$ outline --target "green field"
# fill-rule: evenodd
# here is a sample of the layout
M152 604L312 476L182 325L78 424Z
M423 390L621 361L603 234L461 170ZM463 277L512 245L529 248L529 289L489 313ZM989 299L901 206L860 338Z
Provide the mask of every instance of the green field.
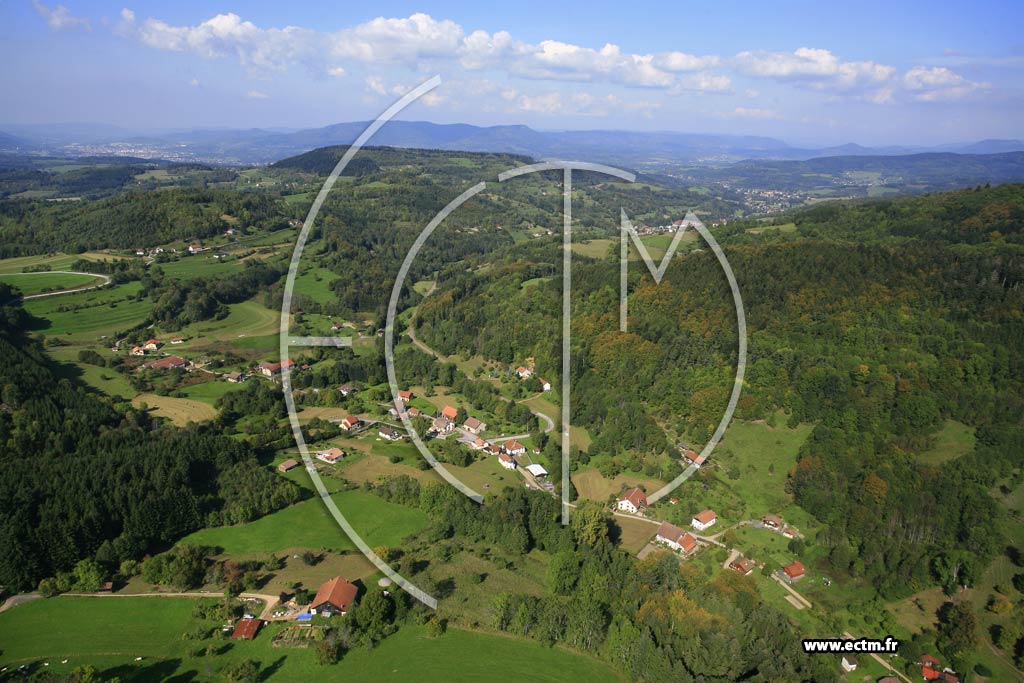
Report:
M53 272L41 272L37 273L0 274L0 281L18 288L23 295L31 295L46 291L57 291L98 284L102 284L103 280L96 276L73 273Z
M60 598L37 600L0 615L0 662L7 666L37 661L49 663L48 670L62 674L84 664L93 664L107 675L116 675L131 683L170 680L203 682L224 680L221 670L230 663L249 658L260 662L264 681L275 683L307 683L312 680L382 681L395 683L536 681L542 683L585 679L594 683L620 680L606 665L592 658L525 640L452 629L437 639L426 638L423 627L406 626L372 650L350 650L338 664L326 669L316 663L314 650L273 648L271 638L285 626L279 623L266 626L253 641L187 640L181 636L197 626L214 626L191 617L197 599L164 597ZM192 652L211 643L225 650L216 656L192 656Z
M318 267L309 269L297 276L293 290L294 294L307 297L318 303L326 304L336 302L337 296L329 287L329 283L338 277L328 269Z
M109 395L130 398L134 397L136 392L124 375L116 370L85 363L77 362L78 354L82 347L74 346L67 347L53 347L47 350L48 354L60 364L57 371L62 377L75 378ZM114 356L108 347L101 347L94 348L102 357Z
M242 262L234 258L229 258L222 261L214 258L212 254L216 253L216 247L210 251L193 256L184 257L176 261L159 264L159 266L168 277L181 280L235 273L241 270L243 266Z
M929 465L937 465L960 457L973 451L975 443L975 429L954 420L947 420L940 431L935 436L935 443L930 449L917 455L918 461Z
M37 329L47 336L62 335L70 341L92 341L103 335L111 335L134 326L144 321L152 309L152 302L147 299L140 301L133 299L118 301L127 297L134 297L140 289L140 283L132 282L109 289L107 288L68 295L29 300L24 303L25 310L33 316L46 321Z
M230 383L224 380L216 379L211 379L211 381L190 385L181 389L181 392L186 398L206 403L213 405L221 396L234 390L240 390L239 385Z
M316 549L347 550L355 547L335 521L319 498L312 498L250 523L234 526L203 529L186 537L181 543L222 547L226 554L277 552L287 548L302 547ZM333 494L334 501L352 525L369 545L398 545L402 539L422 528L426 522L426 516L421 511L387 502L370 493L356 490Z

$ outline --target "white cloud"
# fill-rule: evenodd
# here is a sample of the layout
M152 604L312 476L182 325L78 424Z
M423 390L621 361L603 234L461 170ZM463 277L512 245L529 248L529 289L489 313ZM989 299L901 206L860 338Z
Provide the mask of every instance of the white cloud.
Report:
M781 118L779 112L771 109L758 108L736 107L731 113L730 117L758 119L764 120Z
M192 78L190 82L190 86L195 87L200 87L201 85L200 81L196 78Z
M731 92L731 80L729 76L705 72L701 72L687 76L682 79L672 88L672 92L676 94L686 91L704 93L724 93Z
M381 62L400 61L412 64L424 58L454 55L462 44L463 30L458 24L449 20L437 21L427 14L417 13L407 18L386 18L380 17L350 29L343 30L331 36L331 52L338 57L355 59L366 62Z
M46 22L50 29L55 31L70 30L80 28L91 32L91 25L88 19L73 16L66 6L58 5L51 9L37 0L33 0L33 5L37 12Z
M262 91L256 90L251 90L246 93L246 97L249 99L255 99L260 100L269 99L270 95Z
M330 77L337 78L341 78L345 76L347 72L343 67L338 66L329 68L327 72Z
M816 89L844 91L885 83L892 78L896 71L895 67L868 61L844 62L827 49L803 47L791 52L744 51L737 54L733 61L736 69L745 75L776 80L803 82Z
M982 82L972 82L945 67L930 67L916 66L907 71L903 77L903 85L912 95L914 99L923 102L951 102L965 99L977 93L991 88L991 84Z

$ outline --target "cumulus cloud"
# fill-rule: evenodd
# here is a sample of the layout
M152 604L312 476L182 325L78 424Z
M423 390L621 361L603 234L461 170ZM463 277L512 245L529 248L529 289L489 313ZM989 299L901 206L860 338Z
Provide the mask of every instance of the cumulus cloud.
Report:
M736 55L733 62L737 70L748 76L806 83L814 88L845 91L864 86L876 85L890 80L896 72L895 67L868 61L842 61L828 49L803 47L791 52L743 51Z
M56 31L71 30L80 28L90 32L91 25L88 19L73 16L66 6L58 5L51 9L37 0L33 0L33 5L38 14L45 20L50 29Z
M992 85L982 82L973 82L945 67L932 67L916 66L907 71L903 77L903 85L912 95L915 100L926 102L951 102L965 99L981 91L989 89Z

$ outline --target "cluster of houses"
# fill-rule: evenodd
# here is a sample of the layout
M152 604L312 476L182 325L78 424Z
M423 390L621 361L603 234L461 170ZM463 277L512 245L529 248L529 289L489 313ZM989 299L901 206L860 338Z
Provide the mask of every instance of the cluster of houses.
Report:
M514 371L519 380L528 379L534 375L534 371L528 367L520 365ZM541 385L542 391L550 391L552 387L550 382L539 376L537 378Z
M648 507L648 500L644 490L637 488L633 488L626 491L621 497L616 500L615 510L632 514L643 514ZM694 515L691 521L691 526L698 531L704 531L717 523L717 514L709 508Z
M337 575L320 585L316 594L306 610L299 613L296 617L297 623L301 626L311 626L314 614L328 619L335 615L344 615L350 611L358 595L358 587ZM253 640L263 625L264 621L254 616L246 614L233 628L231 638L237 640Z
M787 538L791 539L799 537L799 532L796 527L786 524L780 517L770 514L766 514L761 520L763 528L780 534Z

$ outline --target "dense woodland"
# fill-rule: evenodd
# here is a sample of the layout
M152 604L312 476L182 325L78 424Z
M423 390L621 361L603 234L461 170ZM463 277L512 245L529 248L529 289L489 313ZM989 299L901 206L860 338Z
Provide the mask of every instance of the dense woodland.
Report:
M96 556L115 568L124 559L135 559L204 526L251 520L301 499L301 490L258 466L252 450L209 427L179 429L153 423L146 413L99 396L54 375L38 343L25 336L26 319L18 304L7 304L0 320L0 455L5 475L0 481L0 543L7 550L0 559L0 584L19 589L30 589L42 578L70 569L81 559ZM0 300L10 300L10 289L0 284Z

